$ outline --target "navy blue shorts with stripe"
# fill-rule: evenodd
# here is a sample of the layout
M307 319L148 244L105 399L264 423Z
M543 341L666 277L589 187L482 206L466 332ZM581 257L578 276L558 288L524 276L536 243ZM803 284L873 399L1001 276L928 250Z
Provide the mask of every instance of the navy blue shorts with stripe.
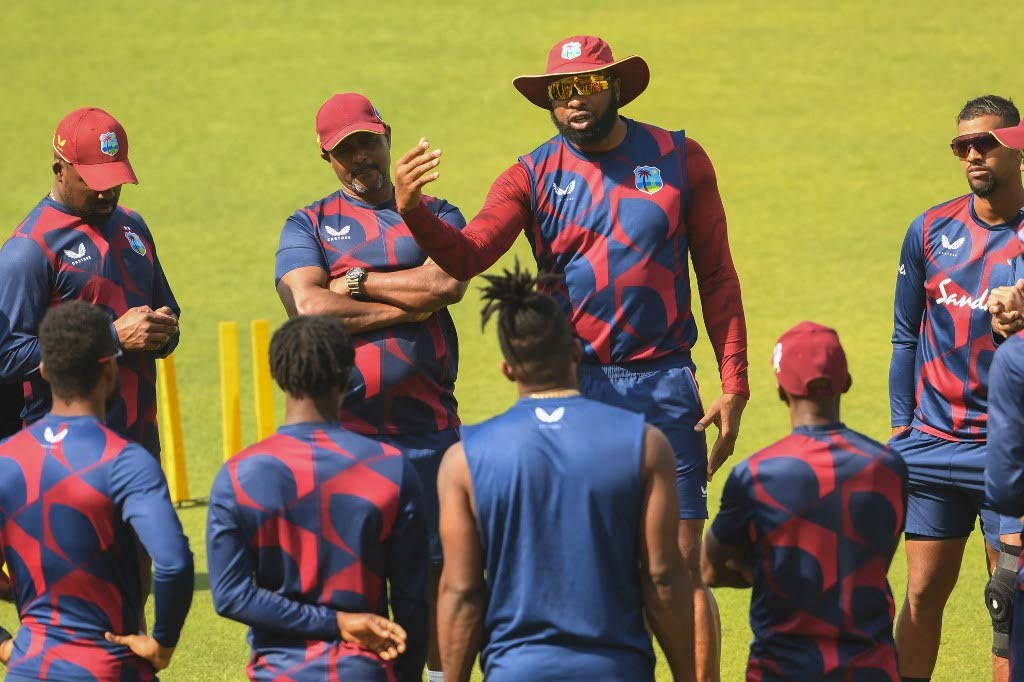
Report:
M679 518L707 519L707 449L705 433L692 430L704 413L695 376L695 368L688 355L676 355L652 361L642 361L619 365L603 365L584 363L580 366L580 390L585 397L645 415L646 422L663 431L675 451L677 488L679 496Z

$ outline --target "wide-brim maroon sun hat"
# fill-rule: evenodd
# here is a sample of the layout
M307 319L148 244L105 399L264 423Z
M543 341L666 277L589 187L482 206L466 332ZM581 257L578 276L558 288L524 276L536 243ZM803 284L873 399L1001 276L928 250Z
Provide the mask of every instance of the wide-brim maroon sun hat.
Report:
M551 82L567 76L590 73L608 69L614 72L620 83L619 107L625 106L641 94L649 84L650 74L648 65L640 56L632 55L620 60L615 60L610 47L603 39L593 36L573 36L557 42L549 52L545 73L519 76L513 80L514 87L533 104L544 109L551 109L551 103L547 93L547 87Z

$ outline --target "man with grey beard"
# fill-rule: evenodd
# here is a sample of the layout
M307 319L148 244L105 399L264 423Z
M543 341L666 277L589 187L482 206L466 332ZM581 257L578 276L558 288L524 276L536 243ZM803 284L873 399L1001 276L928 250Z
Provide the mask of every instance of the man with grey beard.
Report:
M911 223L903 244L895 287L893 349L889 383L893 434L889 443L906 461L909 477L905 547L908 567L907 597L894 628L902 680L928 680L934 668L939 648L943 609L957 581L967 540L980 516L991 577L984 596L993 622L993 679L1007 680L1007 654L1014 575L1020 548L1021 519L999 514L985 501L984 489L988 412L988 376L995 349L986 302L992 289L1014 283L1012 260L1017 254L1016 233L1024 221L1024 189L1019 152L1002 146L991 132L1020 122L1019 112L1010 100L991 94L968 101L957 117L957 135L950 144L972 192L927 210Z
M431 599L435 598L442 560L438 526L437 472L443 453L458 440L460 424L454 392L458 359L458 339L447 306L461 300L467 285L447 275L420 250L396 208L390 172L391 129L366 97L355 93L333 95L318 111L316 123L320 156L329 163L340 182L340 190L292 214L283 227L276 259L276 288L289 315L334 315L341 319L355 338L355 364L339 418L344 428L390 445L406 455L419 474L430 535ZM427 197L426 202L435 216L461 227L465 222L459 210L444 200ZM440 675L440 661L433 634L428 660L428 677Z

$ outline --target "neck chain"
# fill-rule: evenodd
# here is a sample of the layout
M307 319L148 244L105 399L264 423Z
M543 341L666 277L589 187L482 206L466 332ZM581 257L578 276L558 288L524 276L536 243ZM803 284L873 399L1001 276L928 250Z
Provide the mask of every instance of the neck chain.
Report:
M580 391L575 389L553 389L553 390L537 392L528 394L526 397L530 399L551 398L566 398L580 395Z

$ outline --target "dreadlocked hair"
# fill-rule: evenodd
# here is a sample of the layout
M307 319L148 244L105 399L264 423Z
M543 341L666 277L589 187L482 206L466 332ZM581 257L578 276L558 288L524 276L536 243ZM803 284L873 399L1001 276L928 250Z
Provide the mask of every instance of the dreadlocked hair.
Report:
M566 370L571 353L573 338L563 309L552 297L537 290L538 284L548 284L558 278L549 274L536 277L521 267L517 258L512 269L507 269L500 275L483 275L487 284L480 290L484 304L481 314L481 329L485 328L489 320L497 313L498 338L500 347L507 362L514 367L523 379L531 381L547 381L559 379Z
M274 334L270 345L269 354L271 374L280 387L288 394L297 397L320 398L336 387L344 390L354 363L355 354L351 335L340 320L331 316L316 315L292 318L283 324Z

